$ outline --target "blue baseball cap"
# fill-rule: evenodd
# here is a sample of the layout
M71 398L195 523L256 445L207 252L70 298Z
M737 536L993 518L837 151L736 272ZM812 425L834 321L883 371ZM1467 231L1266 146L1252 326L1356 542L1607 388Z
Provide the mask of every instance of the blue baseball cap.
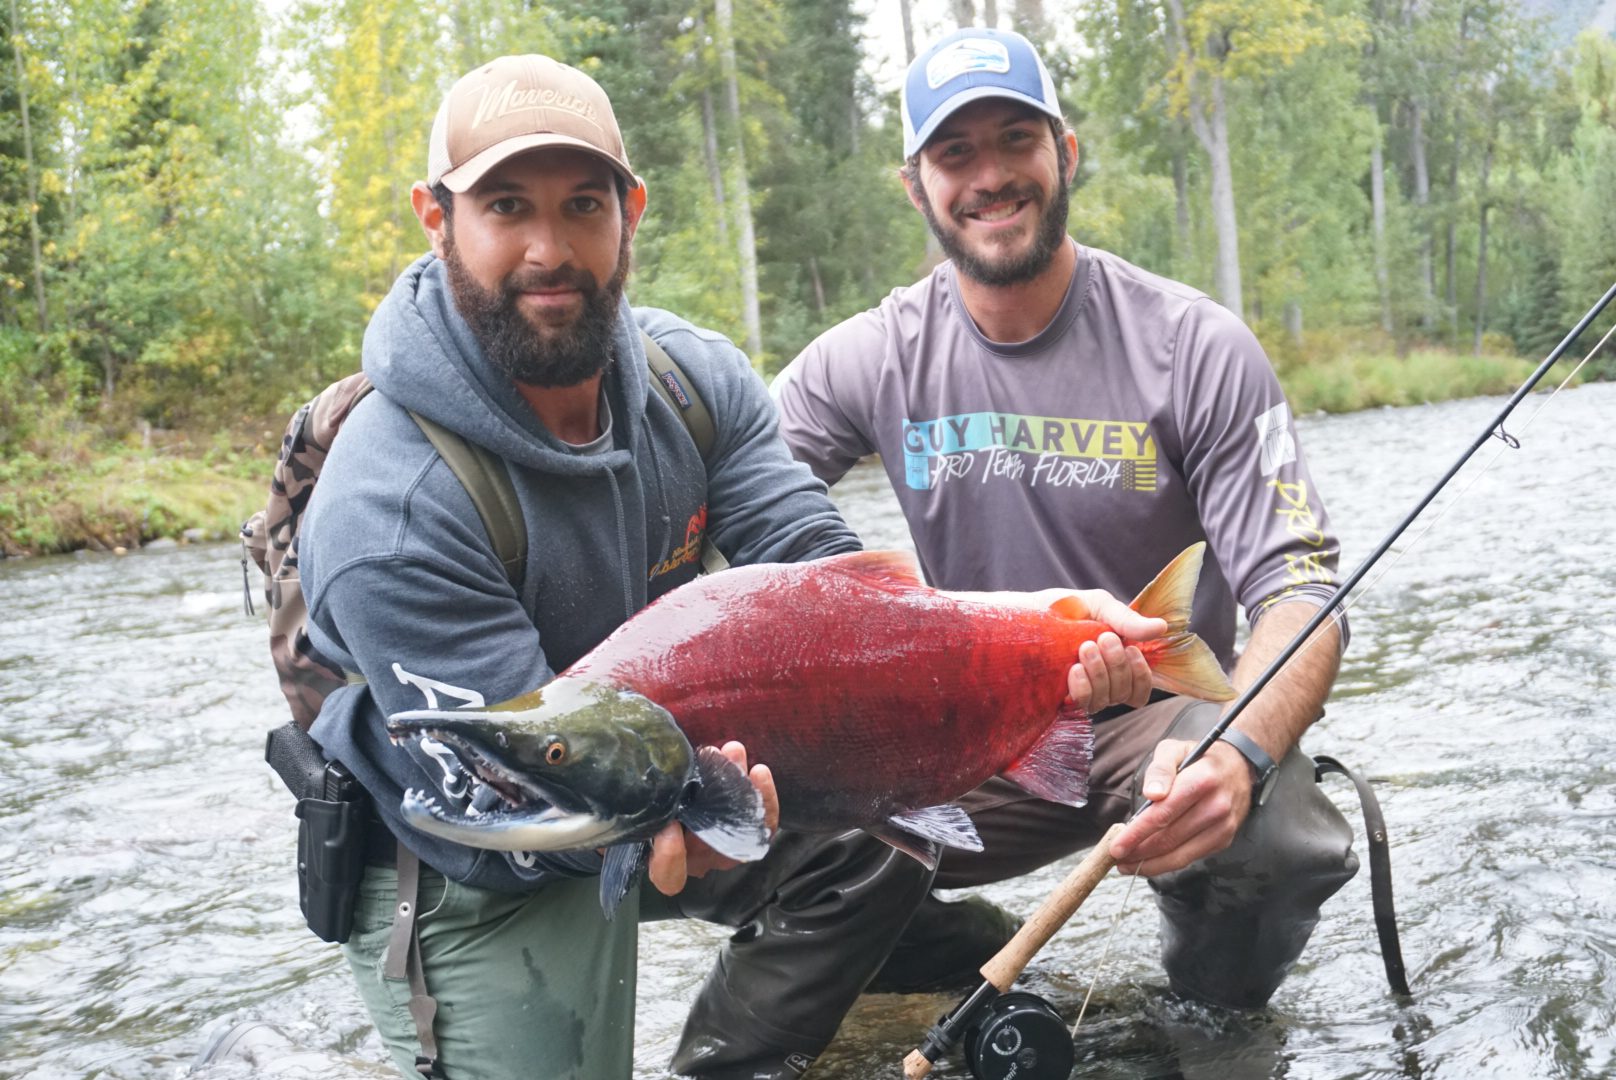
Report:
M939 40L911 63L902 89L901 110L904 127L904 159L912 158L946 119L964 105L986 98L1000 98L1021 102L1057 120L1063 119L1052 79L1035 49L1026 38L1015 32L984 28L962 28Z

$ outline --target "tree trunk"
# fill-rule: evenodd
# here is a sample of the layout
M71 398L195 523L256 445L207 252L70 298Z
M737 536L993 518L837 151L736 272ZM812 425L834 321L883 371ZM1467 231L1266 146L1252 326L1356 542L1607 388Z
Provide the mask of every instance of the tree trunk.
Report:
M718 142L718 128L710 88L704 85L701 91L704 157L710 185L713 192L718 241L722 246L728 243L728 214ZM704 15L698 12L696 19L697 39L704 42L707 36Z
M1379 296L1382 330L1389 335L1395 332L1392 311L1386 230L1386 204L1384 174L1383 128L1379 118L1379 107L1377 102L1374 107L1375 117L1375 135L1371 149L1371 177L1372 217L1374 252L1374 268Z
M1206 123L1208 137L1203 141L1209 155L1211 167L1211 196L1217 243L1215 286L1223 304L1238 316L1244 317L1242 297L1237 221L1223 82L1222 77L1213 77L1210 88L1211 106Z
M1490 204L1488 189L1490 172L1495 146L1490 142L1486 148L1481 164L1479 178L1479 222L1475 300L1473 353L1481 356L1483 338L1486 322L1487 291L1488 227Z
M975 25L976 16L974 0L952 0L952 7L954 18L959 27L967 27Z
M1412 97L1408 103L1410 118L1410 157L1414 172L1414 203L1416 207L1416 228L1420 237L1420 267L1422 296L1421 327L1428 333L1432 330L1435 300L1432 232L1428 214L1430 187L1424 127L1424 106L1421 100ZM1404 31L1412 34L1420 0L1408 0L1403 9ZM1424 64L1416 61L1416 74L1423 82Z
M733 0L715 0L721 68L726 85L728 109L734 136L733 160L735 203L738 232L737 242L740 264L744 324L747 336L747 350L755 365L762 350L755 233L750 202L750 193L742 118L739 100L738 79L733 30Z
M1189 196L1188 165L1186 149L1181 138L1175 140L1172 161L1175 196L1175 235L1174 266L1179 276L1185 276L1191 251L1191 222Z
M1458 348L1459 328L1459 314L1457 308L1457 275L1456 271L1457 219L1459 204L1459 162L1461 146L1461 136L1456 130L1454 138L1453 151L1448 180L1448 203L1445 226L1445 302L1453 347Z
M906 59L906 63L912 63L916 55L911 6L911 0L898 0L900 9L902 28Z
M816 312L821 319L825 317L827 307L824 288L816 256L810 255L807 261L807 265L810 275L816 307Z
M1435 300L1433 246L1428 212L1430 191L1423 120L1423 107L1417 102L1410 102L1410 152L1414 173L1414 203L1417 209L1416 227L1420 238L1420 273L1423 304L1420 317L1421 327L1428 332L1432 329Z
M38 220L38 195L37 178L31 138L31 124L25 65L22 56L22 44L24 37L21 26L17 0L10 0L10 28L12 36L12 47L19 99L20 123L24 151L26 182L29 204L28 212L34 291L39 333L49 331L48 307L43 272L42 248Z
M1048 29L1043 0L1017 0L1012 20L1012 27L1037 44L1047 38Z
M983 0L982 25L990 28L997 27L998 21L997 0Z
M1202 90L1202 79L1196 74L1197 55L1187 41L1186 22L1182 0L1168 0L1168 9L1173 32L1172 46L1187 64L1189 100L1187 112L1191 127L1209 158L1212 213L1217 246L1214 273L1214 286L1220 302L1239 317L1244 318L1240 273L1238 231L1223 79L1218 75L1207 75L1207 89ZM1207 45L1214 58L1220 60L1227 51L1227 42L1208 40Z
M1287 300L1283 307L1284 324L1287 334L1293 343L1298 346L1302 345L1303 333L1303 310L1301 304L1294 300Z

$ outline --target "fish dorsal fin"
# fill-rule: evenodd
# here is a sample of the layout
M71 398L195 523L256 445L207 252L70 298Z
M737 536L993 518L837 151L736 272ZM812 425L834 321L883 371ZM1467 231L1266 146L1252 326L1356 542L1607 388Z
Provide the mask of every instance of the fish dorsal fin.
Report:
M820 565L855 576L881 587L913 588L924 587L916 561L910 553L893 550L872 550L832 556L820 561Z

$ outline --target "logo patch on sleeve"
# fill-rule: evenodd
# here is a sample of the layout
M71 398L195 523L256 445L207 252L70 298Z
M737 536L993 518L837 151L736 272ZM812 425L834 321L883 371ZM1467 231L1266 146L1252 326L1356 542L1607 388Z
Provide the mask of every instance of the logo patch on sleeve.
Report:
M1290 415L1287 403L1282 402L1254 420L1258 433L1261 475L1271 476L1283 466L1296 460L1296 443L1290 429Z

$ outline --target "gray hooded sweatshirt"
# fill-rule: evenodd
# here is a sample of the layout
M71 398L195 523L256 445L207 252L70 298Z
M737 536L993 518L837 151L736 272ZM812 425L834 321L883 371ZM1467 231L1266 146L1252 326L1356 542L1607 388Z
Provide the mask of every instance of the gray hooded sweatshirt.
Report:
M355 408L329 452L299 536L300 569L314 646L327 658L367 680L329 696L312 732L329 757L346 765L369 792L387 825L428 864L458 882L502 890L528 889L554 875L578 876L599 871L596 853L511 854L468 848L405 827L397 811L405 788L424 789L453 808L466 808L468 783L450 754L391 745L383 725L385 715L408 709L496 703L542 686L656 597L696 577L703 534L734 564L802 561L860 548L809 469L795 462L778 436L776 415L763 383L731 342L662 311L621 306L604 390L612 419L610 448L582 455L547 432L508 379L489 365L452 301L444 265L429 254L405 270L370 321L363 343L363 369L378 389ZM468 494L405 410L413 410L488 449L506 462L526 525L529 552L520 593L512 587ZM639 331L643 329L674 358L713 414L716 436L705 465L683 421L651 387Z

